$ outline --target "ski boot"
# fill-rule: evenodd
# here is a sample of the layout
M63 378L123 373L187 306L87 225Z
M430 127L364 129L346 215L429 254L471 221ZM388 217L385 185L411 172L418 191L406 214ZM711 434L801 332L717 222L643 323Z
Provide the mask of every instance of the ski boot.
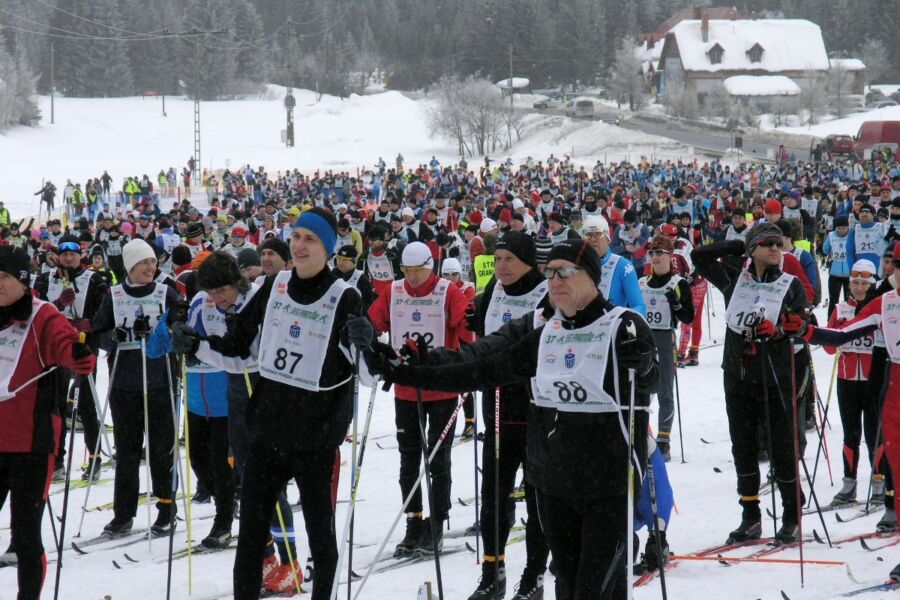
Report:
M842 505L856 502L857 490L857 484L856 479L848 477L844 477L842 487L838 493L836 494L831 502L831 505Z
M82 473L81 479L86 482L92 480L96 482L100 480L101 461L99 457L97 457L88 460L87 464Z
M434 554L436 545L439 554L443 547L443 528L445 519L437 519L432 515L427 519L423 520L422 531L417 547L419 553L430 556ZM435 534L436 538L431 537ZM432 531L432 523L434 528Z
M263 586L263 591L259 597L284 597L296 595L298 584L303 584L303 575L302 570L298 561L294 561L294 565L286 564L282 564L278 566L270 573Z
M890 580L896 583L900 583L900 563L890 572Z
M462 440L466 440L470 439L474 437L474 419L470 419L466 418L464 428L460 436Z
M204 548L212 550L227 548L232 540L232 524L230 519L224 519L220 522L215 519L210 533L202 540L201 544Z
M784 545L794 543L798 541L798 529L797 524L790 520L783 518L782 525L778 531L776 532L774 540L776 545ZM793 509L791 515L794 516L797 510Z
M211 495L204 490L198 490L191 499L192 504L209 504L211 501Z
M275 571L280 565L279 560L272 548L272 554L265 557L262 566L262 580L263 590L265 590L265 584Z
M124 518L114 517L114 519L105 526L103 530L103 536L107 537L111 539L125 536L131 532L133 524L133 518Z
M66 479L66 470L64 466L57 466L54 470L52 476L52 482L57 483L64 482Z
M683 364L687 367L699 366L699 350L691 349L688 354L686 359Z
M880 505L884 504L885 494L885 482L884 475L880 474L874 474L871 484L871 498L870 503Z
M645 561L648 571L655 571L659 569L661 565L663 566L668 563L668 558L670 553L670 549L666 538L665 531L659 531L658 537L656 532L651 531L647 541L643 557L643 563ZM662 563L659 562L661 557Z
M543 574L537 574L531 570L526 566L521 578L515 589L515 594L511 600L543 600Z
M898 525L897 518L894 508L886 508L884 514L877 524L876 527L876 531L882 533L898 531Z
M661 438L657 438L656 443L658 449L665 463L671 462L670 442L668 438L663 439Z
M486 560L482 562L482 574L477 588L468 598L468 600L494 600L498 598L505 598L506 583L505 564L501 561L499 567L499 572L495 574L495 562Z
M398 558L410 556L414 553L418 546L419 541L422 536L424 522L421 516L417 516L407 517L406 532L404 539L396 546L393 557Z
M150 529L152 537L161 537L168 536L171 530L176 527L176 521L173 517L177 511L176 506L172 501L165 502L161 499L157 504L158 513L156 519Z
M730 532L726 544L733 544L760 539L762 530L760 517L750 518L744 517L738 528Z

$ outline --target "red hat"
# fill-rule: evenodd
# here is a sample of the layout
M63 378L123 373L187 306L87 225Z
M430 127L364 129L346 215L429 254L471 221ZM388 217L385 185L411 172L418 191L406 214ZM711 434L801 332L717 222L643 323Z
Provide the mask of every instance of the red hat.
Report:
M498 221L506 222L508 223L512 221L512 213L509 208L505 208L501 210Z
M660 228L660 233L667 236L673 237L677 237L678 233L678 228L674 225L669 223L665 223Z
M781 214L783 210L782 204L778 200L770 199L765 203L764 208L764 214Z
M893 255L892 255L894 260L900 260L900 242L899 242L894 245L893 251Z
M479 211L476 210L469 213L466 218L468 222L474 225L480 225L483 219L483 214Z
M247 235L247 231L245 228L241 227L236 227L231 230L231 236L246 237Z

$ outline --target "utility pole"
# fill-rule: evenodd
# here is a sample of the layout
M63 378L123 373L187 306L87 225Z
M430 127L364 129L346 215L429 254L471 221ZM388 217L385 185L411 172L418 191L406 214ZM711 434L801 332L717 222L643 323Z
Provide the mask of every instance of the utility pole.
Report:
M50 47L50 100L51 124L55 124L55 99L54 70L55 50L55 46L54 42L51 42Z
M513 116L514 106L513 67L513 46L509 45L509 84L510 106L510 113L507 125L508 133L508 148L512 146L511 137L511 124Z
M285 141L286 147L290 148L295 146L294 133L294 119L293 112L296 105L296 100L293 94L293 74L290 56L288 56L286 63L286 79L287 89L284 101L284 106L286 110L286 120ZM288 19L288 27L293 25L292 19ZM290 41L285 47L289 47Z

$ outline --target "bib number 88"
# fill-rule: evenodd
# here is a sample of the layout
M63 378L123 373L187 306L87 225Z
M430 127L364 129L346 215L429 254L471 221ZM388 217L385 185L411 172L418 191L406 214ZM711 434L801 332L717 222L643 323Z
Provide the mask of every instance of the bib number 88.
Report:
M577 402L585 402L587 399L587 391L576 381L565 382L557 381L552 384L557 388L557 394L560 401L566 403L574 399Z
M276 355L274 362L274 367L279 370L282 371L286 370L288 363L288 357L292 358L293 360L288 371L289 374L293 374L296 367L303 356L302 354L295 352L289 352L284 348L277 348Z

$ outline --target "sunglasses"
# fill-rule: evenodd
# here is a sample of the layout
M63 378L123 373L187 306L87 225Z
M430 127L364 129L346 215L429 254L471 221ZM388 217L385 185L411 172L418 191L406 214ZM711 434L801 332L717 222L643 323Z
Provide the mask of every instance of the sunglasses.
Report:
M407 274L419 274L431 271L431 268L424 266L408 267L410 266L401 266L401 271Z
M892 260L892 265L896 268L900 269L900 259L896 259Z
M646 253L651 257L659 256L663 256L669 254L671 253L665 250L651 250Z
M864 279L874 278L876 274L873 272L866 271L852 270L850 274L851 279L855 279L859 278Z
M80 253L81 249L80 244L73 242L63 242L58 248L60 253L69 251L74 252Z
M545 267L544 272L545 279L552 280L555 276L559 276L562 279L566 279L570 278L580 271L584 270L583 268L571 266L567 266L565 267L559 267L555 268L551 267Z
M770 249L774 247L781 248L783 247L783 242L778 240L767 240L760 243L756 245L759 247Z

